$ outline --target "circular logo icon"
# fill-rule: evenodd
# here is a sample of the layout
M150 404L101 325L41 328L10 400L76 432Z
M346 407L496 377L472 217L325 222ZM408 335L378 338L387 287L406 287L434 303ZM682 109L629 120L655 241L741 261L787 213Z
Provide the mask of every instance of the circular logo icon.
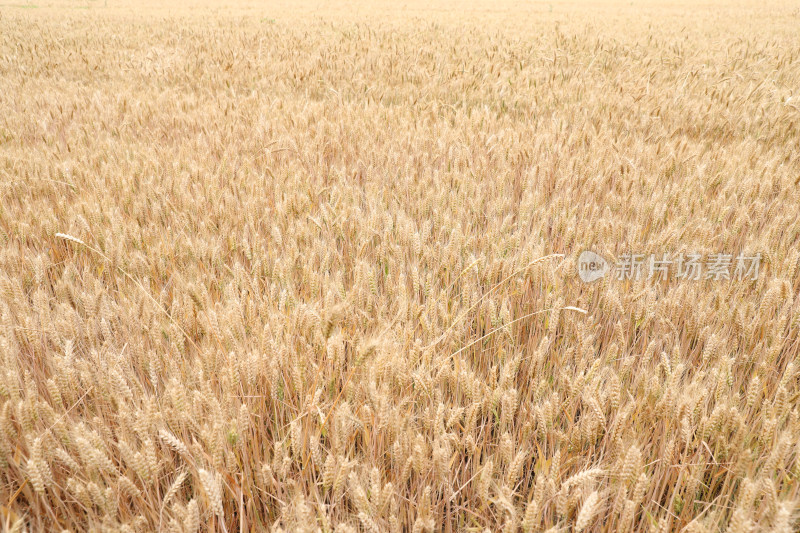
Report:
M603 257L596 253L591 251L585 251L580 254L578 261L578 273L581 280L588 283L601 278L608 272L610 268L608 263Z

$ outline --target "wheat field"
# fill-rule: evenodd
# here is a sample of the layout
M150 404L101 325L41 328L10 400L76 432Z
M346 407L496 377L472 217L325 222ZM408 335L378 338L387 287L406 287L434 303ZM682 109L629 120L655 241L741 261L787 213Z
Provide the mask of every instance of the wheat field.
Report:
M141 2L57 0L36 4L0 4L0 522L2 531L567 532L792 532L800 528L800 130L800 9L789 1L640 1L512 2L507 0L302 2ZM759 256L759 275L708 277L607 275L591 283L582 281L579 253L590 250L618 266L631 254Z

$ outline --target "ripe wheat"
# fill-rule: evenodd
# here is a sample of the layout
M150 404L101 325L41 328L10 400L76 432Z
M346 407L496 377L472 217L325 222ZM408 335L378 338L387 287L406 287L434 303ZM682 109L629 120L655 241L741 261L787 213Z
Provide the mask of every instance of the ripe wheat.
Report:
M138 2L135 12L117 0L80 6L70 0L39 6L0 5L0 529L9 531L721 531L797 531L800 496L800 300L800 132L800 12L792 2L590 2L542 4L484 0L384 2L357 0L345 8L308 2L226 3ZM618 280L610 275L588 285L577 276L581 250L617 259L624 253L761 253L763 269L756 280Z

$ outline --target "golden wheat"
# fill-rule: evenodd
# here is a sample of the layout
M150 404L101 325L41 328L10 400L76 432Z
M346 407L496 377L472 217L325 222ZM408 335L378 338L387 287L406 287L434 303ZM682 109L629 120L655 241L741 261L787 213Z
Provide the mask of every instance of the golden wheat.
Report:
M249 2L88 2L54 0L44 5L0 5L0 531L415 531L794 531L800 527L800 342L800 99L800 11L792 2L584 2L557 4L478 0L318 3ZM581 282L579 255L589 249L616 263L628 254L661 257L761 254L756 279L677 279L671 275Z

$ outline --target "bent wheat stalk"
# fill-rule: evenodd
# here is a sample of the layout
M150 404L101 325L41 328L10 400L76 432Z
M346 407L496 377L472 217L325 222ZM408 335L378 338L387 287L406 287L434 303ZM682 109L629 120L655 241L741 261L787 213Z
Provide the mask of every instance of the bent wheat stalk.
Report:
M495 285L475 302L472 306L459 315L441 335L433 342L422 350L427 350L434 347L444 340L452 328L479 305L487 297L499 288L504 285L507 281L531 267L548 259L564 257L564 254L557 253L541 257L534 260L523 267L515 271L499 282ZM465 271L474 265L472 264Z
M173 318L169 312L147 291L143 285L119 265L114 265L121 273L131 281L142 291L145 296L149 298L159 311L161 311L168 319L182 334L201 355L205 353L188 334ZM110 258L100 250L88 244L79 238L63 233L56 233L55 236L82 246L98 255L109 264L113 264Z

